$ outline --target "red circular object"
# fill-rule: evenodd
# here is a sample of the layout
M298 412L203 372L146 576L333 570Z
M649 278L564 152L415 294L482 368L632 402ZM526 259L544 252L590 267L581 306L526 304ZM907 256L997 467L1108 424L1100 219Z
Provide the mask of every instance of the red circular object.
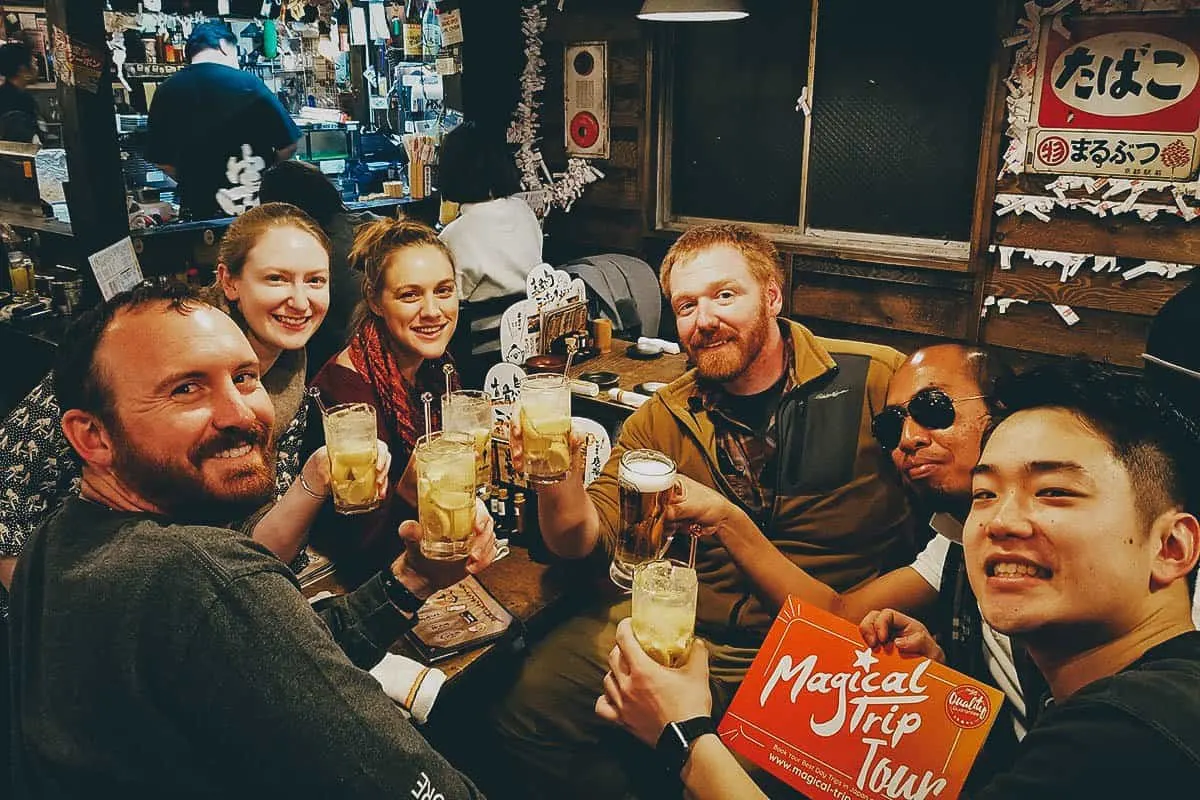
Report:
M949 720L961 729L971 729L981 726L989 717L991 712L990 701L986 693L974 686L967 684L954 687L948 694L945 703L945 711Z
M1066 161L1070 149L1066 140L1058 136L1052 136L1041 141L1038 145L1038 155L1044 164L1051 166L1056 166Z
M595 115L586 111L580 111L572 119L570 125L570 135L573 142L578 146L584 148L589 148L595 145L600 135L600 125Z

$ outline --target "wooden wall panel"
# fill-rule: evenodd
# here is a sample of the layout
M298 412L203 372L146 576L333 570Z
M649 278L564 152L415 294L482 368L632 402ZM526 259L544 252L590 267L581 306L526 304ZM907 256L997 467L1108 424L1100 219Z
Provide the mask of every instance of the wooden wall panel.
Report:
M1038 267L1017 255L1012 270L999 270L989 245L1110 255L1133 259L1200 264L1200 222L1187 224L1173 217L1146 223L1134 215L1099 218L1085 212L1056 209L1049 224L1028 215L994 218L993 193L1047 194L1048 177L1028 175L996 181L997 159L1009 142L1001 134L1007 89L998 81L982 128L986 147L980 159L971 248L971 273L925 269L919 258L897 266L857 261L841 251L793 253L781 244L789 283L785 303L786 312L824 334L889 344L907 352L926 342L952 339L990 343L1021 367L1080 353L1128 366L1138 365L1150 317L1186 282L1147 276L1125 283L1118 274L1095 274L1086 265L1069 283L1060 283L1058 269ZM544 54L548 62L547 89L543 96L544 151L552 170L566 162L562 144L561 43L569 41L609 41L613 152L610 160L596 164L608 177L591 188L570 214L554 213L547 224L547 255L551 260L607 250L636 254L656 267L676 234L653 230L656 178L655 106L647 90L660 28L633 19L641 0L571 0L562 14L551 10ZM988 294L1034 300L1037 304L980 320L981 304ZM998 7L1004 32L1012 31L1021 12L1017 0L1005 0ZM1048 304L1053 302L1073 306L1082 320L1069 329ZM1012 49L996 46L993 74L1006 77ZM1170 200L1145 194L1145 200Z
M1052 307L1046 304L1032 304L1028 306L1013 304L1005 315L991 309L982 326L982 341L987 344L1060 356L1081 356L1126 366L1141 366L1141 354L1150 323L1150 317L1091 309L1078 310L1080 321L1069 329Z
M588 188L569 214L555 209L547 222L546 258L553 263L600 252L623 252L645 258L643 240L646 234L644 219L645 187L650 183L643 149L648 146L648 99L646 95L646 68L649 39L645 25L634 18L640 4L629 0L576 0L562 14L549 9L549 23L544 37L543 56L548 64L542 111L543 153L551 170L561 170L567 161L564 142L562 50L565 43L584 41L606 41L608 45L608 65L611 148L609 159L592 161L606 177Z
M1077 309L1095 309L1142 316L1153 316L1166 301L1186 285L1186 279L1166 279L1152 275L1142 276L1125 282L1119 272L1093 272L1087 264L1065 283L1060 281L1061 273L1057 268L1036 266L1026 258L1014 256L1011 270L1001 270L993 263L984 294L1068 305Z
M791 310L793 315L825 319L928 335L962 338L965 334L969 310L960 294L925 286L888 283L794 271L792 279Z

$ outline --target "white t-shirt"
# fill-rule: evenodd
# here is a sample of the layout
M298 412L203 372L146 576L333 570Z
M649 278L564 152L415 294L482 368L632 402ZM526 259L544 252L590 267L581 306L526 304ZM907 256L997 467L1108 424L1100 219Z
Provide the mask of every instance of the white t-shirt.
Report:
M460 206L460 216L445 227L440 236L452 253L459 283L460 298L476 302L525 291L528 273L542 262L543 235L538 218L523 198L506 197L481 203L467 203Z
M992 629L985 620L981 620L985 665L995 684L1004 694L1014 708L1013 721L1014 732L1019 742L1026 733L1026 707L1012 653L1012 646L1008 636ZM961 547L962 525L948 514L938 513L930 521L930 525L937 533L910 566L936 591L940 592L942 574L949 547Z

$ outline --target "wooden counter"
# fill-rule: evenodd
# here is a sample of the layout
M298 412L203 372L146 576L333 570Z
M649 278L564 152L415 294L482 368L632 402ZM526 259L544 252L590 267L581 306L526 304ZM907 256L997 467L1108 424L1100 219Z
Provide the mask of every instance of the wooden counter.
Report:
M513 546L508 555L476 577L518 620L518 630L511 630L500 640L436 662L436 666L447 674L447 685L454 685L467 671L478 672L478 666L515 651L523 650L528 639L538 640L551 626L575 609L573 598L567 596L570 588L580 586L579 570L586 567L580 563L541 563L532 559L526 547ZM323 590L342 595L345 591L334 574L303 587L304 594L310 598ZM390 648L392 652L418 660L423 660L406 638L402 638Z
M639 359L626 355L626 350L634 343L614 338L610 353L600 355L571 367L569 374L572 379L577 379L583 373L601 371L613 372L620 376L619 388L632 393L639 384L654 381L670 383L687 371L687 356L682 353L675 355L665 353L653 359ZM589 398L575 394L572 399L581 410L591 405L621 417L628 416L634 409L628 406L609 399L606 390L602 390L599 398Z

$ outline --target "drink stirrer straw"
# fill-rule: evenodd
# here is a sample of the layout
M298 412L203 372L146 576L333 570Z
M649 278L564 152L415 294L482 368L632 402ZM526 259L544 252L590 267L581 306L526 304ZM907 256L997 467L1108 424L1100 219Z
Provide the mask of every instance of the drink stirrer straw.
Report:
M455 371L454 365L448 363L443 365L443 370L445 377L445 397L449 398L452 390L452 376Z
M567 357L565 362L563 375L569 386L570 380L569 375L569 371L573 359L577 351L576 345L570 343L567 347Z
M316 386L308 388L307 392L317 405L323 416L327 415L328 411L321 399L320 391Z
M420 396L424 406L425 426L425 435L427 444L431 440L432 436L431 421L431 414L432 394L429 392L425 392Z

